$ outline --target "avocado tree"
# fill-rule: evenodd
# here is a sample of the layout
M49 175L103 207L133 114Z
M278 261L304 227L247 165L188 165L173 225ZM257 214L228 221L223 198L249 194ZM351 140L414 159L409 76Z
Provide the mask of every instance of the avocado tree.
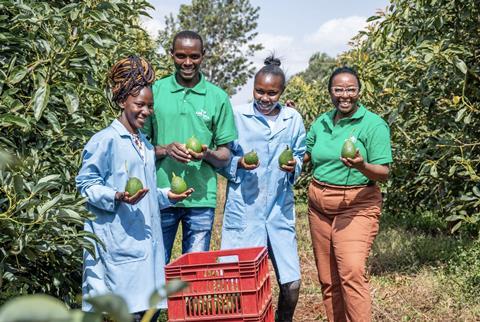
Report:
M457 230L464 224L466 229L478 232L480 221L480 76L480 9L476 0L440 0L393 0L387 10L369 18L370 26L355 37L352 49L337 59L337 65L349 65L357 69L363 84L361 99L369 108L383 116L391 127L394 159L390 182L382 187L386 192L386 209L391 213L432 211L442 218L450 221L452 230ZM290 81L286 94L297 97L308 128L314 115L318 116L329 104L326 79L319 80L321 84L307 83L302 79L294 79Z
M82 248L94 251L87 239L92 237L83 232L83 221L88 215L84 209L84 200L76 194L74 178L79 168L82 148L93 133L106 126L118 112L109 103L105 89L107 70L118 58L133 54L142 55L153 61L156 56L153 43L139 26L139 15L150 6L147 1L102 1L96 0L78 1L20 1L6 0L0 3L0 151L14 160L0 169L0 303L15 295L40 292L56 296L72 306L81 289Z

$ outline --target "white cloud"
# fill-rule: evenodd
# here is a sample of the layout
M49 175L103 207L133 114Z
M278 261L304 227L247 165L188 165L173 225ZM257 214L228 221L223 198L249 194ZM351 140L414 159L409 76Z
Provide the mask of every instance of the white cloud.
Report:
M289 35L266 34L268 33L259 34L255 41L264 45L264 49L254 55L253 61L257 70L263 66L263 60L273 51L282 61L282 67L288 77L307 68L309 59L315 52L324 52L333 57L350 48L348 42L361 30L367 26L366 17L356 16L332 19L324 23L313 33L302 38L297 39ZM245 103L251 100L252 94L253 80L251 79L232 98L232 104L238 104Z
M310 44L317 47L319 51L325 52L331 56L335 56L348 49L348 43L351 39L354 36L361 30L367 26L366 17L356 16L349 16L351 17L332 19L322 24L317 30L317 31L310 35L306 35L304 38L305 43Z

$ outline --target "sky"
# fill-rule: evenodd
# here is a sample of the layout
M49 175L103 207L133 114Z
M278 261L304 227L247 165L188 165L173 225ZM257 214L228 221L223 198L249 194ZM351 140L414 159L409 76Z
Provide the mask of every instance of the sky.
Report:
M263 44L264 49L256 53L252 60L257 70L263 66L263 60L272 52L282 60L281 68L285 71L287 78L307 68L309 58L316 52L324 52L333 57L350 48L348 44L350 39L366 26L366 19L374 14L379 10L384 10L389 4L389 0L338 0L334 1L326 0L250 0L252 5L260 7L257 30L258 34L254 42ZM156 9L149 12L153 19L145 19L142 24L150 34L156 36L158 30L165 26L164 17L171 13L176 14L181 4L188 4L192 1L176 0L149 0ZM253 80L251 79L231 98L232 104L240 104L249 102L252 98Z

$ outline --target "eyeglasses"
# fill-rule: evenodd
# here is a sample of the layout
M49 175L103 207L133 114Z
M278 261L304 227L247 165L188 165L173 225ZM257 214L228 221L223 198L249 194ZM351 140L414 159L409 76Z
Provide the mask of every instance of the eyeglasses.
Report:
M353 97L357 95L359 91L359 88L357 87L350 87L346 88L338 87L333 87L331 88L333 95L338 97L343 95L345 92L349 97Z

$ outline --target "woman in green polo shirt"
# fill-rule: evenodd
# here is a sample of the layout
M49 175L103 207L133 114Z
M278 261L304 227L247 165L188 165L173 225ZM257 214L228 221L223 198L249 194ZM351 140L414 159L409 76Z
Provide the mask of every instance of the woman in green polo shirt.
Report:
M334 71L329 80L329 92L335 109L321 115L312 125L307 136L307 151L304 162L311 161L313 166L313 179L308 190L309 208L309 220L313 246L319 278L322 287L323 299L329 321L371 321L371 300L368 280L365 273L366 261L374 239L378 231L382 202L381 192L375 182L388 180L389 165L392 161L389 127L381 117L367 110L359 101L360 81L355 71L348 67L341 67ZM355 146L354 156L350 158L342 158L342 148L346 140L350 140Z

